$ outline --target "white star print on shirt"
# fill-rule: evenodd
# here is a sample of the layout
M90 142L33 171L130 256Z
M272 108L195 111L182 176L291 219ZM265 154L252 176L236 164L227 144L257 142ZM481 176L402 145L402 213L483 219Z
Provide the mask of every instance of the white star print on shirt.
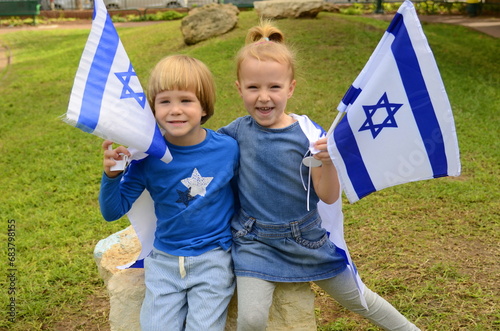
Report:
M196 168L195 168L190 178L186 178L182 180L180 182L188 188L191 188L190 195L194 197L195 195L205 196L207 187L213 179L213 177L202 177Z

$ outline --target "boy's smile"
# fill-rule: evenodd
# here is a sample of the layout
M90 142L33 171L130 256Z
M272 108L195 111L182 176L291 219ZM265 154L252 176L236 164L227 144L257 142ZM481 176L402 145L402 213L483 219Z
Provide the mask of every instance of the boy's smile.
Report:
M200 103L194 92L190 91L172 90L166 90L157 94L155 100L155 117L158 123L165 131L165 137L171 144L182 146L194 145L202 142L205 138L206 134L205 130L201 126L201 119L206 113L202 108Z

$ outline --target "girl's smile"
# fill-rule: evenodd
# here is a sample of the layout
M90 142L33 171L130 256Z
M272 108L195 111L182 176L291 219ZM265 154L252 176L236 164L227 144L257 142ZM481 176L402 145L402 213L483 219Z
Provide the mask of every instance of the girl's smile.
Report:
M249 114L262 126L270 128L282 128L291 124L295 121L289 116L285 112L287 101L293 94L296 82L295 80L291 79L291 72L289 66L275 61L262 61L255 58L248 58L243 61L240 67L239 79L236 83L240 95Z

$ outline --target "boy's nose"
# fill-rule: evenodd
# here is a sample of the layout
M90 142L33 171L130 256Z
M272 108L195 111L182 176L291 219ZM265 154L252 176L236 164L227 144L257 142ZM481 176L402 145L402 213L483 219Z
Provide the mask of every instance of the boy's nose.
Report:
M182 113L182 110L180 105L178 104L173 104L171 110L171 114L176 115Z

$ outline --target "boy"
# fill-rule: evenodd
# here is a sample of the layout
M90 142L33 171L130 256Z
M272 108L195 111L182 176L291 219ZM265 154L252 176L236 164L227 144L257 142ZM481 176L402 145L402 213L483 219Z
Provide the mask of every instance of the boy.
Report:
M230 182L237 170L239 153L236 140L200 126L214 114L215 86L212 75L206 66L198 60L184 55L174 55L162 59L152 71L148 86L148 101L159 125L164 131L164 137L174 160L167 164L153 157L132 162L124 172L110 169L120 157L120 153L130 156L129 152L123 145L108 151L111 141L104 141L104 171L99 198L102 213L107 222L120 218L129 211L134 202L146 188L153 198L157 220L153 252L146 258L144 262L146 293L141 312L141 327L142 331L157 330L224 330L228 304L234 292L234 277L230 250L232 242L231 238L230 221L234 211L234 197Z

